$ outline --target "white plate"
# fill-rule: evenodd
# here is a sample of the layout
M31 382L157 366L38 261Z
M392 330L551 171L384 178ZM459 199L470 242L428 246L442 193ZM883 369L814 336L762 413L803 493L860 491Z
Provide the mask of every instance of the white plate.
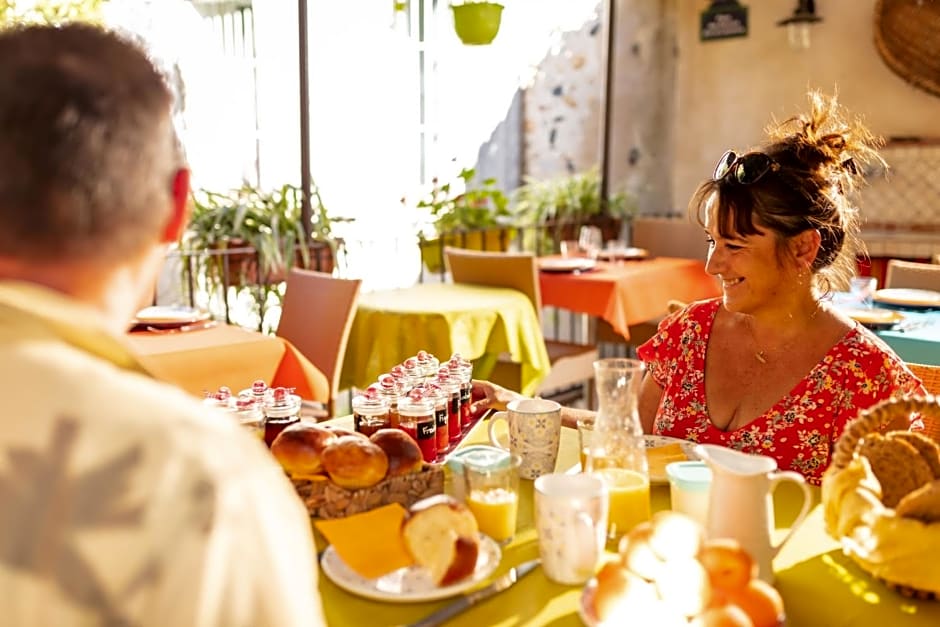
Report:
M850 318L863 325L873 328L883 328L890 327L904 320L904 316L896 310L872 308L873 309L861 309L848 308L839 310Z
M918 289L894 288L876 290L872 298L876 302L902 307L927 308L940 308L940 292Z
M602 259L617 260L638 260L647 258L649 254L648 250L642 248L632 247L623 247L621 248L610 248L602 250L598 252L598 258Z
M597 583L596 578L592 578L585 586L580 597L578 607L578 614L584 624L588 627L596 627L600 624L595 610L594 597L596 593Z
M593 270L596 266L596 261L584 258L547 258L539 260L539 270L547 272L579 272Z
M207 320L211 317L209 312L185 306L152 306L141 310L137 313L133 322L137 324L163 327L172 326L179 326Z
M697 443L667 436L651 435L644 435L644 442L647 449L651 449L658 448L674 444L679 444L683 452L688 460L697 460L700 458L695 453L694 448ZM651 484L663 484L668 483L668 477L663 473L651 472L649 477ZM569 474L581 472L581 466L579 462L566 471Z
M423 602L441 599L459 594L475 586L490 576L495 570L501 560L501 551L496 542L487 536L481 534L476 568L471 576L452 585L444 587L437 586L430 578L426 570L417 566L401 568L376 579L368 579L354 572L342 560L331 545L325 550L321 563L322 572L339 587L351 593L373 600L393 602Z

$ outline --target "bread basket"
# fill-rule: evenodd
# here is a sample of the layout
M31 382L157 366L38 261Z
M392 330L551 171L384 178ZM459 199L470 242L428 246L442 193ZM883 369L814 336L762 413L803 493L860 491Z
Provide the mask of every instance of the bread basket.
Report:
M940 593L940 570L936 566L940 561L940 447L931 439L900 431L879 435L879 428L902 416L918 413L925 421L940 420L940 405L934 396L886 400L864 411L848 425L838 442L831 462L822 479L822 498L827 533L840 542L843 550L863 569L906 596L921 599L936 599Z

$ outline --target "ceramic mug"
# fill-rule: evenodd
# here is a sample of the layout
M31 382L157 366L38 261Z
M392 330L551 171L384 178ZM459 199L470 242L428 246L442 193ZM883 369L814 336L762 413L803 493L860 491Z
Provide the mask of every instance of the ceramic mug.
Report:
M495 413L490 420L488 431L490 442L495 446L506 449L506 445L497 438L494 428L498 422L504 421L508 424L509 438L508 450L522 458L522 463L518 473L521 478L533 480L540 476L554 471L558 452L561 428L561 407L556 401L537 399L518 399L510 402L507 406L508 411Z
M550 580L566 585L579 585L589 580L594 574L604 553L607 529L608 503L605 484L599 477L588 474L573 474L553 473L540 476L534 483L535 519L541 560L544 573Z

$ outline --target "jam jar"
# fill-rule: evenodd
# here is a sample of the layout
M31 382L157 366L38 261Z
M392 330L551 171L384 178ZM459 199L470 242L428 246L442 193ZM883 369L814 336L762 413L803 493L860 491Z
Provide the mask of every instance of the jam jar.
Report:
M299 422L299 413L301 406L301 400L299 396L292 394L289 388L278 387L274 389L270 397L264 405L265 425L264 441L270 447L277 435L289 425Z
M399 413L398 406L400 394L400 387L396 379L390 374L386 374L379 377L378 386L381 396L388 402L388 414L389 418L388 423L390 427L395 428L399 427Z
M450 369L443 365L438 371L435 384L444 391L447 399L447 406L448 436L451 447L457 444L461 437L460 406L460 383L459 378L452 376Z
M355 430L369 437L380 429L389 427L389 402L382 394L378 386L372 385L351 400Z
M437 456L436 426L434 412L434 404L432 400L424 396L420 390L413 390L410 394L399 400L400 428L411 436L418 444L425 462L434 462Z
M265 440L265 418L262 405L255 400L252 396L245 394L240 394L235 400L235 405L233 411L236 418L243 427L261 440Z

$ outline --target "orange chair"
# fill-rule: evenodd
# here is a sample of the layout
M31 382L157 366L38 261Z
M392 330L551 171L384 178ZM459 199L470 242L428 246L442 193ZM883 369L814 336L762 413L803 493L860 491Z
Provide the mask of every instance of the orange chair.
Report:
M940 366L910 363L906 364L913 374L920 379L928 393L940 398ZM940 425L934 420L924 419L925 428L924 432L937 442L940 443Z
M339 381L348 340L358 301L361 280L335 278L330 274L297 268L292 268L289 273L282 308L282 313L276 334L292 343L308 360L324 373L330 385L328 412L330 416L334 415L335 401L339 392Z
M453 281L459 283L512 288L524 293L532 303L537 315L541 320L541 299L536 261L533 253L487 252L446 247L445 256ZM593 377L593 362L598 359L598 352L595 346L550 340L545 341L552 369L535 392L540 396L571 400L583 397L590 403ZM488 378L493 382L513 390L519 390L521 386L521 371L518 364L502 357ZM580 391L573 395L567 395L576 386L580 386Z
M885 288L910 288L940 291L940 265L928 263L911 262L894 259L890 259L887 265L885 284Z

